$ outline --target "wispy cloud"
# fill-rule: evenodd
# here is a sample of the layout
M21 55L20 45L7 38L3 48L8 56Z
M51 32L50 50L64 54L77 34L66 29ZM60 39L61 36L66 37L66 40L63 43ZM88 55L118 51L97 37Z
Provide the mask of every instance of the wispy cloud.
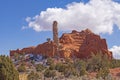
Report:
M27 26L23 26L22 29L23 30L29 28Z
M120 46L113 46L113 47L109 49L109 50L113 52L113 57L116 59L120 59Z
M27 17L26 20L28 22L28 26L29 28L33 28L34 30L39 32L40 31L48 31L52 30L52 22L55 20L57 20L59 24L59 30L66 30L66 31L75 29L76 30L81 30L87 28L91 29L93 32L98 33L107 33L111 34L113 30L113 25L116 24L119 28L120 30L120 4L111 0L90 0L89 2L85 4L80 2L80 3L73 2L73 3L66 5L66 8L47 8L46 11L41 11L39 15L37 15L34 17Z

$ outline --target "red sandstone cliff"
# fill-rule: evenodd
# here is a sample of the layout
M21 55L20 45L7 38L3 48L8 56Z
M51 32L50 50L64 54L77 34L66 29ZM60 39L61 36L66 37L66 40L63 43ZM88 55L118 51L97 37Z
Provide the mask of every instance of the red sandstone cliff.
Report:
M14 50L10 51L10 56L12 56L16 53L27 53L27 54L31 53L36 54L40 54L52 57L56 55L60 56L61 57L70 57L85 58L89 58L92 52L93 53L97 53L101 51L101 53L107 54L109 58L112 58L112 52L108 51L107 44L106 45L106 40L101 38L100 36L95 34L88 29L84 30L80 32L78 32L74 30L73 29L72 33L66 33L61 36L59 40L59 54L55 54L58 53L55 51L57 51L55 43L51 41L50 42L46 42L35 47L32 47L24 48L20 50Z
M108 51L108 50L107 46L106 41L105 39L101 39L100 36L95 34L88 29L85 30L81 31L82 32L78 32L74 30L73 29L72 33L65 34L64 33L60 39L60 44L62 45L61 54L64 53L64 56L71 57L69 56L73 57L84 58L89 58L92 52L93 53L100 53L101 50L101 53L104 53L108 55L110 59L111 57L112 59L112 52Z

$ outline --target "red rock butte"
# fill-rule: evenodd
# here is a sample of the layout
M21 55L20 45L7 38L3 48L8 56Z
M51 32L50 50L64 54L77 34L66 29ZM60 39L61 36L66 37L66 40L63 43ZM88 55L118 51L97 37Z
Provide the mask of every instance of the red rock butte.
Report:
M110 60L111 58L112 60L113 55L112 57L112 52L109 51L107 45L106 40L101 38L99 35L93 33L91 30L87 29L85 30L81 30L83 31L79 32L75 30L74 30L70 33L64 33L59 39L59 52L58 54L57 47L57 46L54 41L50 41L37 45L38 46L24 48L20 50L19 49L15 50L11 50L10 52L10 56L14 56L14 54L24 54L22 53L29 54L40 54L44 56L53 57L54 57L59 54L59 57L66 58L79 58L83 59L88 58L90 57L92 53L97 54L106 54Z

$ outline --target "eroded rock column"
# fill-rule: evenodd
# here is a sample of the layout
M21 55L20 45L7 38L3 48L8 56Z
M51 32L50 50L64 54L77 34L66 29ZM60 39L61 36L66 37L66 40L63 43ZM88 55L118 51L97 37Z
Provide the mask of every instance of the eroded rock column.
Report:
M53 40L56 45L57 49L57 53L56 51L57 57L59 54L59 42L58 33L58 29L57 25L58 25L57 21L53 21Z

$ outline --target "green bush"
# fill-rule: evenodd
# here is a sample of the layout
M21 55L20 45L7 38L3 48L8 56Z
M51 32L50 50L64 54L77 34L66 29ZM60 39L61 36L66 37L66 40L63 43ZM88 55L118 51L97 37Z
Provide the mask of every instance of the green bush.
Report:
M73 63L69 62L71 63L68 63L64 64L60 62L61 63L57 63L55 67L56 70L59 70L57 71L63 73L65 77L75 76L79 75L78 74L75 68Z
M87 63L88 61L87 66L87 71L94 71L92 72L96 71L100 71L99 70L104 68L105 67L109 68L110 62L107 56L108 55L102 54L101 52L99 53L95 54L97 55L93 54L92 53L92 57L89 59L88 59Z
M54 78L56 75L56 71L52 70L46 69L44 73L44 77L50 78Z
M66 64L61 63L57 63L55 67L56 70L58 70L58 72L64 72L66 67Z
M95 54L97 55L93 54L92 53L92 57L88 60L87 70L90 71L97 72L97 78L101 78L100 77L104 79L105 79L106 76L108 76L110 67L109 64L110 66L110 61L107 55L104 54L100 52L100 53Z
M82 76L86 74L86 62L82 60L76 60L74 63L74 65L80 76Z
M44 70L45 68L42 64L38 64L37 66L36 64L36 71L40 72Z
M49 65L53 64L54 62L55 61L51 58L48 58L46 64Z
M74 67L72 67L68 66L68 68L67 66L63 72L65 77L75 76L78 75L77 72Z
M115 68L120 67L120 60L114 59L112 59L110 64L110 68Z
M28 80L40 80L41 78L41 76L39 74L32 71L27 77Z
M19 80L19 75L12 62L9 57L4 56L0 56L0 80Z
M55 70L55 66L57 66L55 64L51 64L49 67L50 70Z
M97 78L103 77L102 78L104 79L108 76L109 72L109 70L106 66L105 68L101 68L97 73Z

